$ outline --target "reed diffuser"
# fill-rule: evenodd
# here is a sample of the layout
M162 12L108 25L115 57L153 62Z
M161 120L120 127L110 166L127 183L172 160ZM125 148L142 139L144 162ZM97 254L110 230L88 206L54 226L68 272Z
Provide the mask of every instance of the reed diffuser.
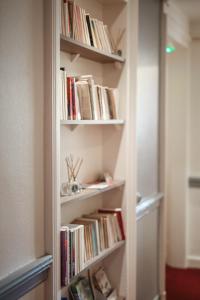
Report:
M83 159L81 158L74 159L73 155L71 154L68 156L66 156L65 160L67 168L67 174L68 180L66 188L67 188L67 194L70 195L77 193L79 193L81 190L81 186L77 178L80 171L81 166L83 162Z

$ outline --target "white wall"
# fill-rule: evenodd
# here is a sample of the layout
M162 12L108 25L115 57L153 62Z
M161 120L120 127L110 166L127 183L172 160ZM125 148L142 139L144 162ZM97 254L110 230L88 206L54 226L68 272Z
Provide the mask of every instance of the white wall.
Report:
M191 80L190 107L189 113L190 115L190 125L189 158L189 169L188 174L191 175L200 176L200 140L199 136L200 128L200 92L199 88L200 66L200 40L196 40L191 43L191 64L190 68ZM188 207L188 265L194 267L200 267L200 238L198 230L200 227L200 189L192 188L189 190ZM195 27L195 36L197 36L196 25Z
M0 200L0 279L19 267L44 254L44 206L43 183L43 1L39 0L20 0L16 1L8 0L1 0L0 5L0 124L0 189L1 193Z
M200 51L200 23L194 23L190 25L191 37L194 38L190 44L189 50L176 44L177 50L174 54L168 56L167 64L168 66L167 79L167 134L166 138L167 142L167 169L166 180L168 207L168 216L167 253L167 263L176 267L196 267L200 268L200 239L198 229L200 226L200 190L196 188L188 188L188 176L200 176L200 141L199 137L200 127L200 94L199 87L200 65L200 59L199 55Z
M189 73L189 52L190 51L176 43L176 51L172 54L167 56L167 89L166 122L166 189L167 211L167 264L177 267L185 267L186 263L187 241L187 226L186 222L187 208L187 145L189 141L187 137L188 123L188 109Z

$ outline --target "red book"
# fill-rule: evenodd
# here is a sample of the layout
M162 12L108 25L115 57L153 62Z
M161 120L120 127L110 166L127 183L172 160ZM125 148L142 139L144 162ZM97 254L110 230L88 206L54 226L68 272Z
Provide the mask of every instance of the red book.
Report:
M112 214L116 213L117 215L117 217L119 225L121 231L122 239L125 240L125 232L123 222L122 213L122 209L120 208L101 208L103 209L99 209L98 212L101 213Z
M70 120L73 120L73 109L72 96L73 98L72 93L72 79L74 78L70 77L67 77L67 92L68 106L67 104L68 110L68 116Z
M63 227L62 229L61 227L61 235L60 239L61 243L61 284L62 286L66 286L68 283L68 258L67 260L68 252L68 246L67 233L67 229Z
M75 78L73 77L71 77L71 82L72 98L72 114L73 120L76 120L77 118L77 112L76 105L76 101L75 96L76 98L75 89Z

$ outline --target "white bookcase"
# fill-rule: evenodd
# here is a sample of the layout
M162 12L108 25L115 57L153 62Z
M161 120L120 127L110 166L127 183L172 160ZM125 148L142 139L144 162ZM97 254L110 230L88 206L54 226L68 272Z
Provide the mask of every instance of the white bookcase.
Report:
M60 16L60 0L52 0L45 3L45 25L46 39L45 43L46 63L46 75L45 82L46 86L45 101L47 109L46 122L46 136L45 145L47 149L45 175L46 188L47 214L48 218L46 223L47 241L47 252L52 253L54 257L54 265L48 287L49 294L53 293L53 299L60 299L62 294L66 293L66 288L61 289L60 280L60 226L69 222L83 214L92 212L96 209L103 207L113 208L122 206L126 233L126 240L105 251L89 263L86 268L96 269L99 264L103 265L113 285L118 291L119 295L129 300L135 300L135 242L136 238L135 234L136 224L135 218L136 192L136 149L135 144L136 126L135 114L136 92L137 44L138 4L136 0L125 1L121 0L77 0L76 2L94 17L104 21L111 29L114 38L118 37L120 31L125 31L118 47L122 52L122 57L105 53L93 48L60 36L59 20ZM119 106L120 120L98 121L60 121L59 110L59 88L58 83L60 66L65 67L68 75L79 75L92 74L97 83L119 89ZM104 191L96 191L86 192L70 197L60 197L60 187L67 179L66 174L65 157L71 153L76 157L83 157L83 163L79 176L80 181L92 181L97 175L107 171L112 175L115 181L112 187ZM73 56L79 53L79 57L73 60Z

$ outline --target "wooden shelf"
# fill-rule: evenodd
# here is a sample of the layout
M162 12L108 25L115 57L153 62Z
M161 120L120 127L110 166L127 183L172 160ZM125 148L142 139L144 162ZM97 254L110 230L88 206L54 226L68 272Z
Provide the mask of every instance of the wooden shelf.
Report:
M76 125L74 126L81 125L124 125L124 120L116 119L118 120L114 119L116 120L61 120L60 123L62 125Z
M65 204L69 202L77 200L81 200L82 201L92 197L98 195L116 188L122 187L125 183L125 181L123 180L115 180L112 185L109 186L104 189L98 190L100 189L86 189L79 193L72 196L61 196L61 205Z
M77 275L72 278L70 283L72 282L79 276L84 272L86 271L97 264L110 255L115 251L120 248L124 246L125 245L125 241L124 240L116 243L111 247L103 251L97 256L92 259L86 263L84 268ZM62 289L63 291L68 287L63 287Z
M98 0L98 2L99 2L106 5L106 4L110 5L108 4L125 4L129 1L127 0Z
M78 54L82 57L87 58L87 59L102 63L110 63L117 62L124 63L125 59L119 56L120 55L110 54L96 48L82 43L61 35L60 38L60 50L74 55Z

